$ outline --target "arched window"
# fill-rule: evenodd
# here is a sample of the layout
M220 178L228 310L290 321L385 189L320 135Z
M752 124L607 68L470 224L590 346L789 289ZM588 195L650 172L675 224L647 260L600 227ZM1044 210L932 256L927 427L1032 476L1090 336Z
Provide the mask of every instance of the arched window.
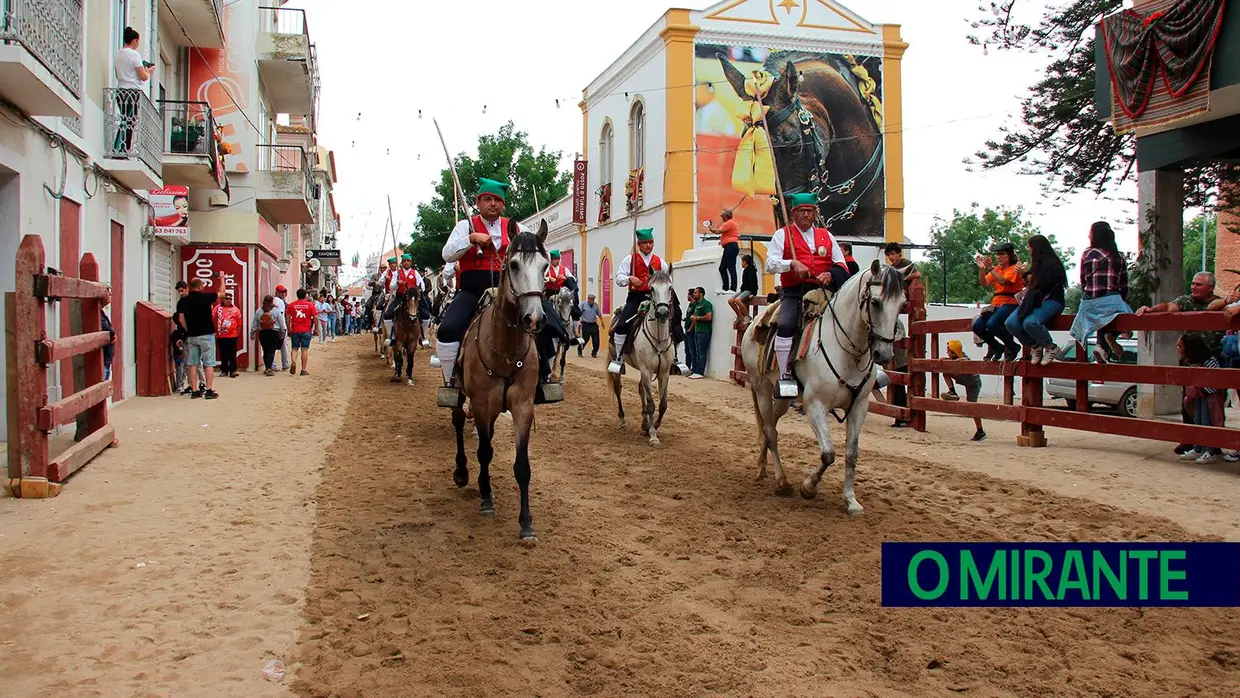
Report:
M636 100L632 108L630 116L630 171L634 171L644 166L645 134L644 103L640 100Z
M604 124L600 139L600 161L599 180L601 185L610 185L612 180L614 153L614 137L613 128L609 119Z

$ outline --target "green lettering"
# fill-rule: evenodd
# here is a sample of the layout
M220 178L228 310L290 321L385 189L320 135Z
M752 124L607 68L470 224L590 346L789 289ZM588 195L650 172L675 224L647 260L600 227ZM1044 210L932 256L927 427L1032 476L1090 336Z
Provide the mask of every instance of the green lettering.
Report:
M910 561L907 574L909 587L915 596L922 600L934 600L939 598L948 586L950 577L947 562L941 554L932 550L923 550L914 555ZM938 566L939 580L933 591L927 591L919 585L917 573L920 563L926 560L931 560Z
M976 589L976 599L981 600L987 600L990 594L992 585L998 580L998 596L1000 600L1004 600L1006 596L1006 555L1001 551L995 553L992 558L984 582L980 578L979 571L971 551L962 549L961 556L961 567L960 600L968 600L970 587Z
M1046 577L1052 572L1052 557L1044 551L1026 549L1024 553L1024 562L1026 577L1024 583L1024 600L1033 600L1033 589L1034 583L1040 587L1043 599L1050 600L1055 598L1045 581ZM1034 570L1034 561L1040 561L1043 567L1039 570Z
M1183 560L1187 557L1185 550L1170 550L1168 551L1160 551L1159 557L1160 567L1160 600L1187 600L1189 596L1186 591L1170 591L1169 582L1186 580L1186 572L1182 570L1170 570L1170 560Z
M1061 570L1056 600L1063 601L1068 590L1076 590L1080 595L1082 600L1090 600L1088 584L1086 577L1082 555L1079 550L1068 550L1065 554L1064 563Z
M1139 600L1149 600L1149 562L1158 556L1157 551L1149 550L1130 550L1128 554L1130 560L1134 559L1140 561L1138 581L1139 579Z
M1127 600L1127 551L1120 551L1119 572L1118 578L1102 551L1094 550L1092 557L1092 583L1093 597L1101 600L1101 578L1106 577L1109 584L1118 600Z
M1011 571L1010 584L1010 593L1008 599L1012 600L1016 600L1020 598L1019 590L1020 576L1021 569L1020 562L1020 550L1012 550L1010 553L1010 567Z

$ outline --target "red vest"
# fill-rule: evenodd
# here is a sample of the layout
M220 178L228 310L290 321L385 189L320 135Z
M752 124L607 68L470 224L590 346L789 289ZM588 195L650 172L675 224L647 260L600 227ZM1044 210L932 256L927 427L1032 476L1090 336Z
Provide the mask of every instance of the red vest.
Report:
M645 291L650 290L650 271L657 271L662 269L662 260L656 255L652 255L649 269L639 253L634 253L632 257L629 287L630 291Z
M561 264L558 268L554 267L549 267L547 274L546 285L547 290L557 291L565 285L568 277L568 268Z
M827 228L814 227L814 250L808 247L800 230L794 224L784 228L785 239L783 259L799 261L809 267L809 279L803 279L791 270L781 274L781 286L786 288L813 281L815 277L827 271L833 265L833 243Z
M501 272L509 241L508 232L508 220L500 216L499 223L501 228L502 242L500 249L496 250L493 244L486 245L481 256L473 249L469 250L458 260L459 272L476 271ZM484 222L480 215L471 216L472 232L490 235Z
M397 290L402 293L406 292L408 288L417 286L417 270L412 267L408 269L399 268L396 275L397 285Z

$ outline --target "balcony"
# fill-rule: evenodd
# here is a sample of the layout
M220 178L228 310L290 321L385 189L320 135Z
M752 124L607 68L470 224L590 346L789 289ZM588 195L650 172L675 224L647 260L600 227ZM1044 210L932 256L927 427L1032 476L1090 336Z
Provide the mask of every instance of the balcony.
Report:
M106 88L104 92L104 157L101 166L127 187L140 190L162 187L162 154L164 142L164 119L149 98L140 89Z
M176 18L172 24L175 28L178 23L184 31L172 31L166 38L173 43L180 46L196 46L200 48L211 48L220 49L225 47L225 37L222 25L223 4L222 0L162 0L162 5Z
M313 126L318 80L316 51L310 41L304 10L272 7L259 7L258 70L261 81L275 113L308 116Z
M255 198L258 211L272 224L291 224L306 225L314 223L316 210L311 158L301 146L279 145L258 145L259 167L255 183Z
M81 100L83 60L82 0L0 0L0 96L14 104L29 115L80 118L82 114Z
M162 164L162 174L165 185L178 185L208 189L221 189L224 185L225 173L214 136L216 127L212 110L207 102L167 101L160 101L164 122L164 132Z

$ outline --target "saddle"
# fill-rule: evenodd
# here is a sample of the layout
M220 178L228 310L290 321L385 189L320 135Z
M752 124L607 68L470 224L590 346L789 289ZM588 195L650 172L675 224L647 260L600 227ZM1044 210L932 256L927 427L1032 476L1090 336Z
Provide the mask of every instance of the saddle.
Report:
M608 333L609 340L614 346L614 338L620 328L624 327L623 333L626 337L631 336L633 330L641 327L651 307L650 301L643 301L640 305L637 314L626 323L620 316L623 310L617 311L614 315L615 321L611 323ZM623 364L623 358L631 353L635 342L627 341L622 353L616 357Z
M789 361L790 366L806 356L816 341L819 326L829 308L829 302L833 294L823 287L806 292L801 302L801 314L797 329L794 335ZM778 319L779 308L783 300L778 300L768 305L756 320L755 338L760 342L759 369L763 374L777 369L777 361L773 347Z

